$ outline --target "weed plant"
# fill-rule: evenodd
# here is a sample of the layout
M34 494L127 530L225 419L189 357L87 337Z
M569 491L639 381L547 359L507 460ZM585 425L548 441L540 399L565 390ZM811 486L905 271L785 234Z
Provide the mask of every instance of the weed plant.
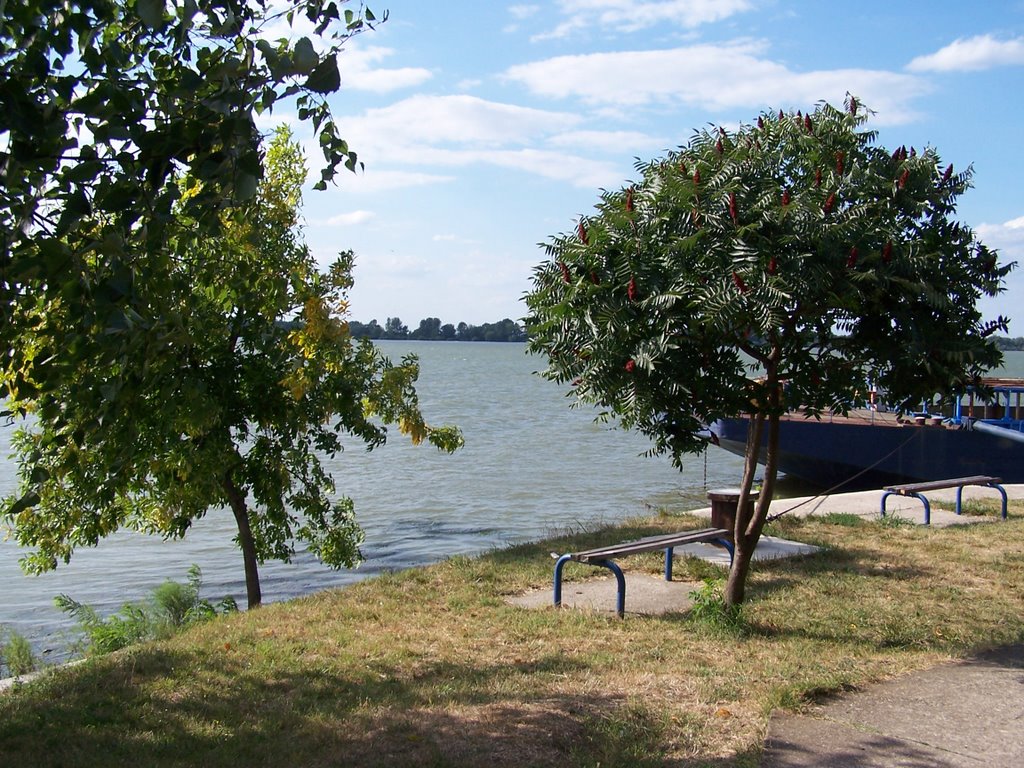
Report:
M705 579L702 586L690 593L693 603L689 616L693 622L704 625L717 630L723 630L727 633L735 633L742 632L744 628L742 605L728 605L724 598L724 579Z
M37 667L37 661L32 651L31 645L25 637L13 630L0 628L0 678L10 676L19 677L35 671Z
M76 619L83 634L82 650L87 654L106 654L147 640L164 639L194 624L211 619L218 614L237 611L237 606L232 597L225 597L216 606L199 596L202 582L200 566L192 564L185 584L168 580L153 591L149 600L141 603L127 603L116 614L103 618L92 607L81 603L64 594L55 597L55 605Z

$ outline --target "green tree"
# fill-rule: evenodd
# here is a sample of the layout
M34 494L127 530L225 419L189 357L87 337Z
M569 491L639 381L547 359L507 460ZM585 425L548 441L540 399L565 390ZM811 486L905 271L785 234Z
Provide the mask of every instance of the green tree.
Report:
M135 258L144 265L147 280L127 280L133 302L164 318L160 339L145 335L102 370L81 365L65 369L58 381L29 398L19 389L11 405L36 417L15 436L22 484L18 496L5 500L2 510L20 544L35 548L22 562L29 571L44 571L70 558L76 546L91 545L120 527L181 538L196 519L221 506L232 510L243 559L249 607L261 604L258 564L268 559L290 560L299 541L330 567L350 566L358 562L361 536L349 498L334 499L334 483L321 462L342 450L342 436L348 433L372 448L385 442L388 424L395 424L416 443L425 439L449 452L462 442L457 429L428 427L419 411L414 385L419 371L414 357L395 365L380 355L369 341L354 342L344 323L354 255L344 252L325 275L320 273L297 227L302 185L308 173L302 155L287 129L279 129L265 154L266 178L237 215L225 216L217 236L195 241L187 204L177 211L180 226L163 228L170 238L183 237L190 247L177 260ZM79 323L76 306L45 295L39 299L38 315L56 329ZM84 271L104 269L103 258L82 263ZM113 333L109 327L97 326L87 340ZM193 190L192 178L184 178L181 187ZM97 410L104 415L99 428L94 423Z
M384 329L384 334L383 338L392 340L399 339L404 339L408 337L409 333L408 327L403 323L399 317L387 317Z
M605 415L652 438L655 452L668 452L678 464L683 454L705 449L700 430L720 417L749 415L749 439L735 532L736 552L724 595L731 606L742 602L751 555L763 529L776 480L779 417L801 406L809 416L854 407L868 375L896 402L961 391L1002 358L990 334L1007 326L1005 318L985 323L976 305L980 296L998 293L1012 265L1002 266L969 228L953 220L956 200L969 185L971 172L943 168L935 149L887 151L875 145L875 134L863 128L868 114L851 97L842 111L824 103L809 114L766 113L732 133L723 129L698 131L687 145L649 163L637 163L640 180L627 188L602 194L594 215L581 219L575 232L556 236L545 247L549 258L536 268L527 300L532 349L548 356L547 378L569 384L578 401L599 406ZM761 442L766 443L763 485L752 512L746 510Z
M376 319L372 319L367 325L353 320L349 322L349 330L352 336L356 338L361 338L378 339L383 338L384 330L378 323Z
M344 43L376 20L370 9L343 10L347 0L288 0L272 6L258 0L23 0L0 4L0 242L0 339L5 353L0 364L0 396L27 403L36 393L56 389L78 368L120 365L129 357L139 363L139 376L176 339L175 319L142 302L136 286L168 272L167 262L187 259L194 241L219 234L231 211L254 195L264 171L256 119L282 103L313 127L324 156L318 187L324 188L341 165L354 169L358 159L337 132L326 98L341 87L336 57ZM71 320L56 328L40 308L59 304ZM293 20L311 31L287 39ZM101 410L85 429L99 429L106 412ZM183 218L190 222L191 237L180 229Z
M439 318L433 317L429 317L421 320L417 329L410 334L408 338L419 340L437 340L441 338L441 322Z

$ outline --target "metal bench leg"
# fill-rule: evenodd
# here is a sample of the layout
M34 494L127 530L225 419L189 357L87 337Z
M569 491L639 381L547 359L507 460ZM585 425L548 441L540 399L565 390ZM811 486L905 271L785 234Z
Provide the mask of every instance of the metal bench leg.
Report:
M625 590L625 579L622 571L617 564L610 560L597 560L587 564L604 567L612 571L617 581L617 598L616 611L619 618L624 618ZM565 563L573 559L571 553L558 558L555 565L553 583L553 605L557 608L561 607L562 599L562 573Z
M983 487L993 488L999 491L1001 495L1001 515L1003 520L1007 520L1007 511L1008 499L1006 491L1000 484L992 483L986 483ZM962 510L962 495L964 486L958 486L957 491L955 513L960 516Z
M665 551L664 576L665 580L669 582L673 580L673 559L674 547L668 547Z
M593 565L600 565L607 568L612 571L616 578L617 582L617 593L616 612L619 618L624 618L624 613L626 586L623 572L615 562L610 560L602 560L600 561L594 561Z
M561 607L562 597L562 571L566 562L572 559L571 553L560 557L557 561L554 568L553 595L553 605L557 608Z
M923 494L919 493L915 493L912 495L919 499L923 503L925 512L924 521L924 525L930 525L930 504L927 498Z
M735 549L735 545L733 541L725 538L721 538L716 541L719 543L726 549L730 556L730 570L734 559Z
M880 517L884 518L886 514L886 502L888 497L895 494L891 491L886 491L881 498L880 511Z
M1007 519L1007 510L1008 500L1006 491L1000 484L990 483L988 487L994 488L1000 492L1002 499L1002 507L1001 512L1003 521Z

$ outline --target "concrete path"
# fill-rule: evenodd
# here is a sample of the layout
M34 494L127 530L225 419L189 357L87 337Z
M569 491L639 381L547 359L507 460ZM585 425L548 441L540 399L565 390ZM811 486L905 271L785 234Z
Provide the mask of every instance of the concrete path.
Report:
M843 695L802 715L776 714L770 724L762 768L840 767L845 768L978 768L1019 768L1024 765L1024 645L998 649L963 662L946 664L890 681L860 692Z

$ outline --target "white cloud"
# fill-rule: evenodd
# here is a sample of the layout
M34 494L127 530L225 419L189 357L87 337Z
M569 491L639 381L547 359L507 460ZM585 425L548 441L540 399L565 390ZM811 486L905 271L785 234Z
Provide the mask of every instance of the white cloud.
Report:
M722 44L705 44L670 49L563 56L512 67L506 71L505 78L522 83L536 94L556 98L578 98L591 106L623 108L680 103L715 111L744 107L806 107L824 99L839 104L849 91L878 113L877 124L905 123L916 116L908 103L930 87L916 76L879 70L855 69L822 70L800 73L765 57L766 43L744 40Z
M753 3L749 0L559 0L558 6L565 19L552 30L537 36L535 40L564 38L579 30L592 26L600 27L603 31L634 32L655 27L668 26L690 29L706 24L723 20L733 15L752 9Z
M572 114L534 109L486 100L468 95L431 96L419 95L397 102L387 107L371 110L345 123L353 145L386 147L396 145L445 145L463 147L492 147L523 143L552 132L570 129L579 123L582 118Z
M1007 316L1016 321L1010 328L1011 335L1021 335L1024 331L1024 316L1021 312L1020 296L1024 294L1024 215L1000 224L983 223L975 227L975 231L981 241L990 248L998 251L1000 263L1017 262L1019 266L1009 274L1006 283L1006 291L997 297L982 299L979 305L986 318L993 319L997 314Z
M511 16L516 19L519 20L527 19L536 14L540 11L540 6L535 4L522 4L509 6L508 11Z
M1024 65L1024 38L1017 38L1006 40L999 40L990 35L981 35L964 39L958 39L934 53L914 58L907 66L908 70L917 72L936 71L940 72L984 70L1002 66Z
M530 38L532 42L542 42L548 40L558 40L570 37L574 32L584 29L589 23L582 17L577 17L561 23L551 30L546 32L537 34Z
M1007 261L1018 260L1024 262L1024 215L1001 224L983 223L975 227L975 231L981 241L991 248L1000 250L1001 261Z
M664 139L633 131L613 131L579 130L562 133L552 137L548 142L551 146L593 150L605 152L621 153L624 149L629 152L633 153L644 150L657 149L666 149L669 142Z
M603 159L591 159L563 149L568 143L559 140L582 124L584 118L577 114L535 109L486 100L467 95L446 96L415 96L346 120L344 134L368 169L355 183L343 181L343 185L362 192L375 176L380 176L372 190L453 180L445 175L386 170L393 167L463 168L474 165L489 165L523 172L585 188L620 183L623 169ZM579 135L588 139L589 147L577 143L576 150L595 149L599 151L613 145L617 136L628 141L643 137L648 145L652 140L632 131L601 138L600 132L584 132Z
M393 49L381 47L363 47L351 44L341 55L339 62L342 74L342 87L379 93L384 93L420 85L431 78L432 74L428 69L414 67L388 68L377 68L376 65L394 54Z
M620 184L622 180L622 170L617 164L583 157L577 155L533 149L520 149L483 152L471 152L466 154L462 161L489 164L504 168L528 173L552 180L565 182L577 187L589 189Z
M371 161L367 166L366 170L354 176L347 175L341 176L341 186L345 189L349 189L360 194L370 194L437 184L449 183L455 180L453 176L430 173L376 169Z
M333 216L322 222L316 222L324 226L352 226L364 223L375 217L374 212L363 210L358 210Z

